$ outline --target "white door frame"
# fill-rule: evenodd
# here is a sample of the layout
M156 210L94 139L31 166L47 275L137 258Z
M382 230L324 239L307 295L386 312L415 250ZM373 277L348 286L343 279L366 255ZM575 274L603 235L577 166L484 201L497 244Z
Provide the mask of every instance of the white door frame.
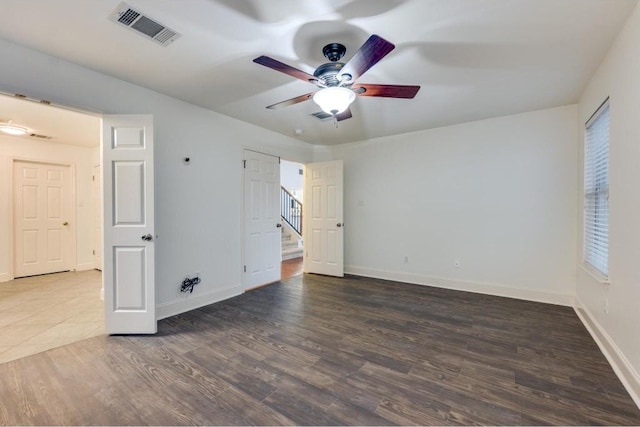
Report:
M71 186L70 202L71 206L70 218L71 226L69 227L71 243L70 254L71 259L70 266L71 270L77 269L77 221L76 190L77 186L76 175L76 167L75 163L71 163L56 161L35 157L13 156L8 158L10 169L8 176L8 180L11 211L9 215L9 231L8 236L9 242L9 256L10 260L9 269L10 275L9 280L15 279L15 262L16 258L15 253L15 226L16 222L14 201L15 197L15 191L13 175L16 162L24 162L46 164L69 167Z
M91 212L93 217L92 230L92 245L94 252L94 269L103 270L102 259L102 253L103 247L102 240L102 235L104 231L103 216L102 212L103 198L102 166L100 161L92 166L92 176L93 178L91 191ZM93 185L93 181L97 181L97 185ZM99 236L96 236L96 231L99 231ZM100 251L97 253L94 251Z

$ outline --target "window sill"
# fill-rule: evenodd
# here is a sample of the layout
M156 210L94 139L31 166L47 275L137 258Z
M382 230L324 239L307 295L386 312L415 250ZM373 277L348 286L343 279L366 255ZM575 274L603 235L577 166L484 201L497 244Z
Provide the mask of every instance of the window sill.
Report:
M580 268L587 273L594 279L600 283L606 285L610 285L611 283L609 277L605 276L601 273L590 266L583 263L578 265Z

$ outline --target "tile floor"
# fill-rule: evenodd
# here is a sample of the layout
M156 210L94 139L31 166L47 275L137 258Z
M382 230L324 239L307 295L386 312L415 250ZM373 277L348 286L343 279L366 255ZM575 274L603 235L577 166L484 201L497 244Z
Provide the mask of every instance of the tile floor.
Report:
M0 363L6 362L98 335L104 334L103 303L100 299L101 279L101 272L95 270L79 272L68 272L22 278L0 284Z
M103 317L103 303L100 299L101 273L96 270L78 272L68 272L22 278L0 284L0 364L105 333ZM282 262L282 280L302 273L302 258Z

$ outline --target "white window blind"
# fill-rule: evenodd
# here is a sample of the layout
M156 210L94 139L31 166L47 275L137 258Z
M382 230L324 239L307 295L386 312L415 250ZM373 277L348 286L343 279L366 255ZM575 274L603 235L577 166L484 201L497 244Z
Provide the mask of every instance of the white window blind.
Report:
M584 178L584 259L585 263L592 267L606 278L608 277L608 250L609 230L608 215L609 185L609 143L610 123L609 104L608 99L598 110L586 124L585 141Z

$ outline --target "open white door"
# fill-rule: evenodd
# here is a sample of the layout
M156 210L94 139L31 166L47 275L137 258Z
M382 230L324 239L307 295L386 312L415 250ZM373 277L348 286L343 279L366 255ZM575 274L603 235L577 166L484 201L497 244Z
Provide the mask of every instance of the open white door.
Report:
M244 284L244 290L249 289L277 281L281 279L281 230L279 197L280 193L280 165L277 157L248 150L244 150L244 212L245 232L244 257L245 261Z
M326 162L305 164L304 215L304 236L305 240L304 269L305 273L313 273L340 277L344 276L343 245L344 238L343 233L343 161Z
M104 191L103 208L104 233L103 240L103 274L105 297L104 302L106 331L111 334L152 334L157 332L155 305L154 258L154 196L153 161L153 117L149 115L107 115L102 118L102 158Z

